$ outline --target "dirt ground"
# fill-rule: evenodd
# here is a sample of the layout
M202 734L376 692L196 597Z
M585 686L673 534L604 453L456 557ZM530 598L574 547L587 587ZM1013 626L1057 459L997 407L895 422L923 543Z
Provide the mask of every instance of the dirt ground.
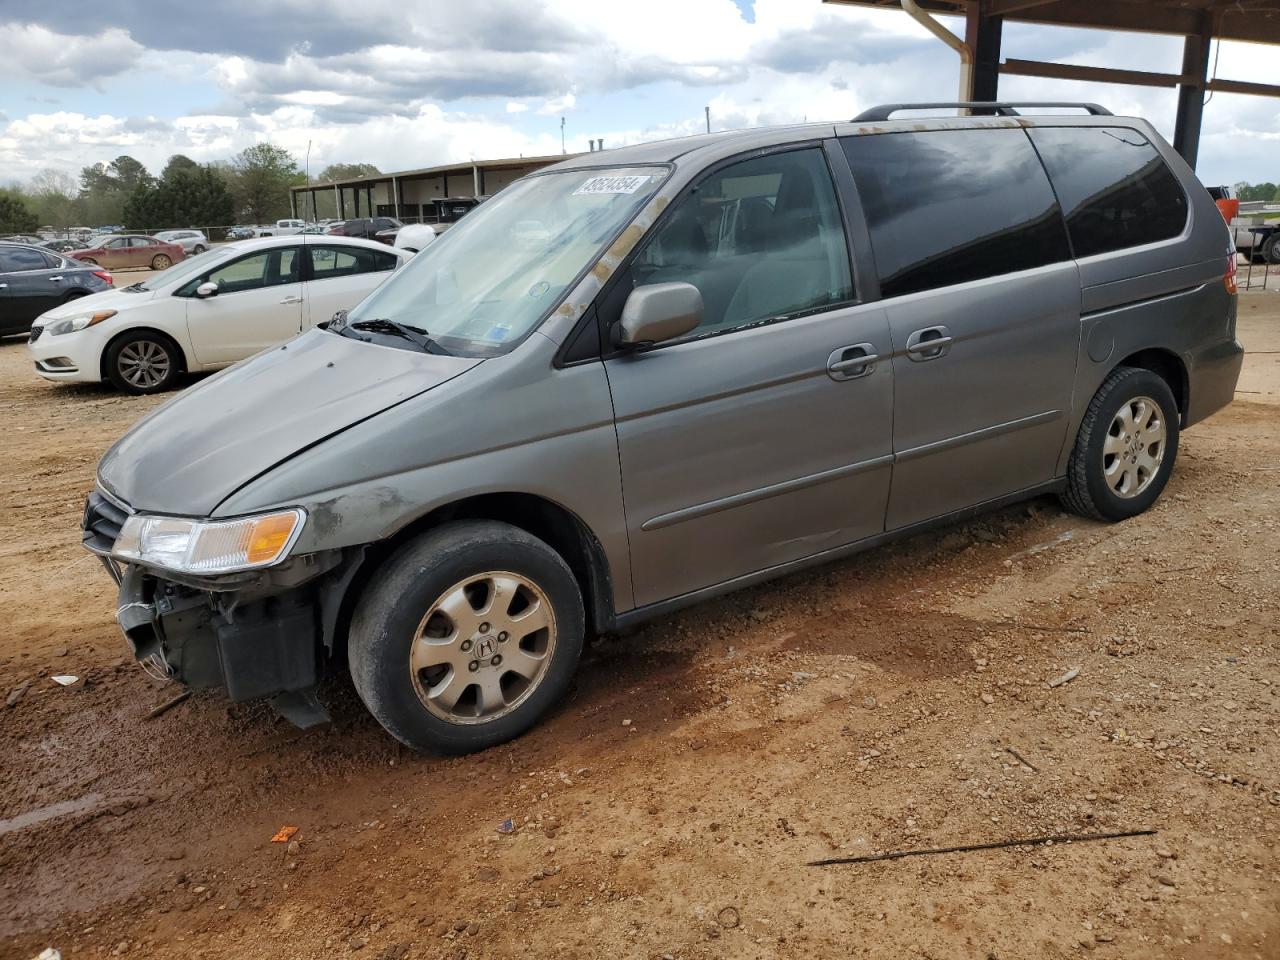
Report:
M1046 498L702 606L591 646L571 697L543 725L517 742L472 757L444 759L402 752L363 711L345 678L322 691L336 718L331 728L301 734L263 709L200 694L152 720L147 712L175 694L136 668L113 621L114 588L80 545L77 524L98 456L155 401L37 380L20 340L0 342L0 699L0 957L26 960L52 944L66 956L290 958L805 958L1280 957L1280 640L1280 293L1242 296L1240 334L1250 352L1235 404L1184 435L1177 471L1163 499L1146 515L1116 527L1080 520ZM813 859L1043 835L1153 828L1156 836L817 867ZM282 825L299 826L294 845L269 842ZM1076 666L1079 677L1053 689L1046 682ZM76 674L84 685L60 687L51 675Z

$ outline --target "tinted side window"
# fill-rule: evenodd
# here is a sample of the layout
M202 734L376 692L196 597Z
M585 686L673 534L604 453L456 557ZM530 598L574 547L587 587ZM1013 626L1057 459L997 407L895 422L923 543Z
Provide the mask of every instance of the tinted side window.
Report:
M842 138L867 219L883 296L892 297L1037 267L1072 258L1058 205L1043 168L1021 129L967 129Z
M399 264L399 259L395 254L379 252L375 251L373 255L374 259L374 270L379 271L394 270Z
M273 249L246 256L219 267L190 283L181 292L188 296L203 282L212 282L219 286L219 295L299 282L299 260L297 247Z
M367 273L390 268L394 266L379 266L378 257L383 256L380 252L357 247L335 247L315 245L308 245L312 263L312 279L317 280ZM387 254L393 261L395 260L394 254Z
M633 286L680 281L699 288L704 302L704 320L693 336L730 329L853 300L853 291L844 231L830 175L821 151L815 148L762 156L734 164L708 176L678 201L666 223L655 233L630 268Z
M1137 131L1125 128L1074 127L1070 128L1036 128L1028 131L1044 161L1064 209L1076 257L1082 257L1172 238L1182 233L1188 216L1187 199L1181 185L1152 144Z
M5 248L0 250L0 273L21 272L46 269L53 265L53 260L37 251L23 248Z

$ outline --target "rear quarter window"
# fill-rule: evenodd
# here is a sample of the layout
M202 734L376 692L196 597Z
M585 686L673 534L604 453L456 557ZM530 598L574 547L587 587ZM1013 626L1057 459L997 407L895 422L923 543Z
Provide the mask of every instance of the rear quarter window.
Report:
M1021 128L946 130L846 137L841 142L851 165L870 232L883 297L893 297L1043 266L1072 258L1060 210L1045 171Z
M1183 232L1188 218L1188 200L1181 185L1151 142L1136 130L1119 127L1067 127L1063 128L1033 128L1028 132L1043 160L1061 202L1076 257L1085 257L1174 238Z

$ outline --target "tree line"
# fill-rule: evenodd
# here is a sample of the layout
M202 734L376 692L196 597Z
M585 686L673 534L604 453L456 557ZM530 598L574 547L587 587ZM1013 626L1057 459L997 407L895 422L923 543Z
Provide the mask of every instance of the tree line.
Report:
M1246 182L1236 183L1232 190L1236 199L1243 201L1280 201L1280 186L1275 183L1267 182L1252 184Z
M159 175L152 175L142 163L127 154L82 168L78 181L60 170L46 169L25 183L0 188L0 235L35 232L41 226L52 226L56 231L73 226L97 227L118 225L131 230L156 230L164 228L222 226L240 223L264 224L290 216L289 188L308 182L295 157L281 146L263 142L247 148L227 161L201 164L182 154L171 155ZM332 164L320 172L316 182L380 173L375 165L362 164ZM326 216L335 203L330 195L319 199L317 216Z

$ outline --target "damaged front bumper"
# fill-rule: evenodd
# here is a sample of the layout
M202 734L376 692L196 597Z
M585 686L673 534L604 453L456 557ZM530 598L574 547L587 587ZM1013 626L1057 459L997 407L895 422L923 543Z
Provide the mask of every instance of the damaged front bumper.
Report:
M109 555L127 508L95 492L86 506L83 534L84 547L99 556L119 586L116 618L138 662L153 676L175 679L194 689L224 689L234 702L267 698L284 717L305 728L329 720L314 693L326 657L333 649L342 599L363 555L363 550L327 551L292 558L278 566L246 573L199 578L120 562Z

